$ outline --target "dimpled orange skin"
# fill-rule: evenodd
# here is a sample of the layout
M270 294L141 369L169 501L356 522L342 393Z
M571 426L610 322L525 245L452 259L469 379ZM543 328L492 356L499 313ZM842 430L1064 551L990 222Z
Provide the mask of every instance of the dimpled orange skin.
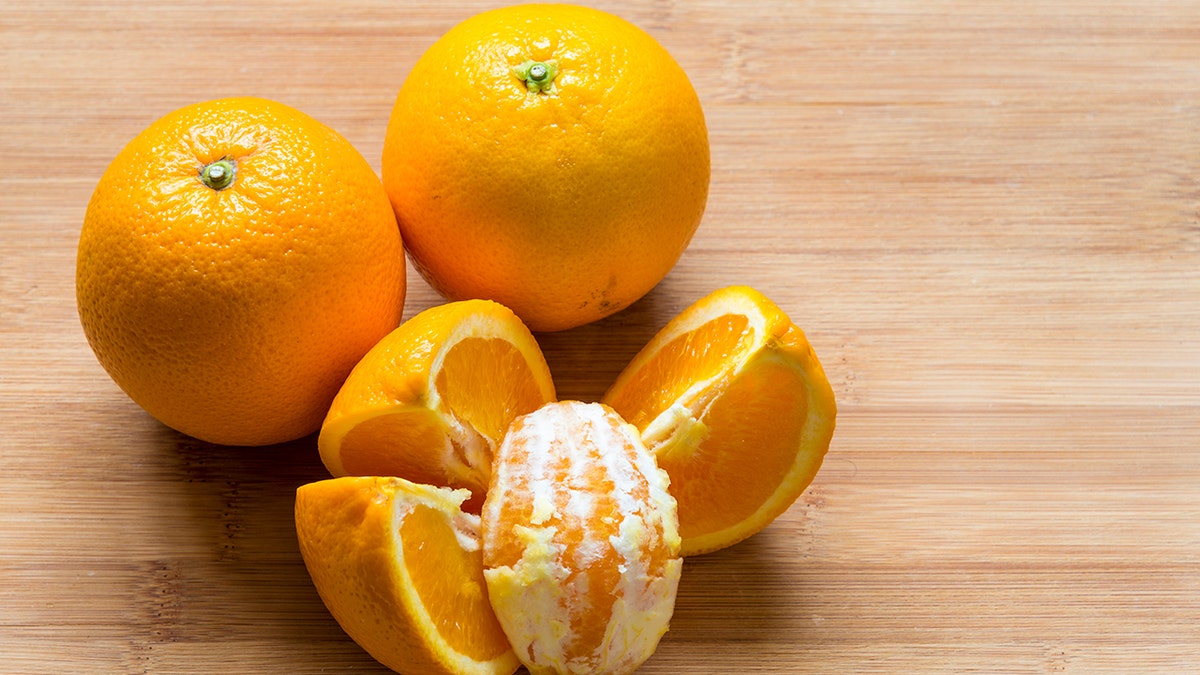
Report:
M404 259L399 231L378 177L348 141L318 121L285 105L261 99L238 97L191 105L164 116L131 141L104 172L89 204L79 242L76 276L78 312L90 346L109 375L135 402L166 425L202 440L230 445L261 445L287 441L315 432L344 377L367 350L400 322L405 292ZM200 179L204 167L227 157L235 163L233 184L218 191Z
M643 296L669 272L687 246L703 215L710 176L709 145L700 101L681 66L651 36L624 19L596 10L568 5L522 5L489 11L461 22L434 44L413 67L395 101L384 145L382 176L403 232L410 257L425 279L449 299L489 298L512 308L533 331L554 331L578 326L617 312ZM551 62L558 68L550 91L533 92L514 70L528 61Z

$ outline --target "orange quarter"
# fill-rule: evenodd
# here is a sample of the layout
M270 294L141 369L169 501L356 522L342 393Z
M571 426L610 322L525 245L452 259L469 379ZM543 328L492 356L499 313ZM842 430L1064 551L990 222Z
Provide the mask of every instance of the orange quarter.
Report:
M813 480L829 447L836 423L836 402L825 372L805 335L775 303L756 290L740 285L713 291L673 318L628 364L602 399L640 429L641 437L671 479L673 496L678 500L683 555L701 554L730 546L758 532L785 512Z

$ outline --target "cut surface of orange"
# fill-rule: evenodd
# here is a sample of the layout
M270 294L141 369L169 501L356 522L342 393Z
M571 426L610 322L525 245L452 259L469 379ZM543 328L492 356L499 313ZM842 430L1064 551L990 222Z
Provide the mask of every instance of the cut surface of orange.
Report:
M605 405L566 401L549 404L514 421L498 451L489 491L481 516L484 572L494 610L516 653L532 674L631 673L653 653L672 616L682 565L675 500L669 495L668 479L641 442L636 429Z
M750 287L736 286L712 292L675 317L640 351L618 377L602 400L639 429L643 440L670 477L672 495L677 499L684 555L695 555L730 546L763 529L791 506L812 481L825 456L835 427L836 403L826 376L803 332L770 300Z
M305 565L324 604L349 636L382 664L407 675L510 675L520 666L491 608L483 575L478 517L460 510L469 492L416 484L398 478L344 477L303 485L296 491L295 518L298 540Z
M491 301L469 300L429 308L408 320L372 348L355 367L332 402L317 442L324 464L333 476L357 475L398 476L414 482L471 490L466 509L478 513L489 479L493 453L511 420L555 399L553 382L542 352L526 326L506 307Z

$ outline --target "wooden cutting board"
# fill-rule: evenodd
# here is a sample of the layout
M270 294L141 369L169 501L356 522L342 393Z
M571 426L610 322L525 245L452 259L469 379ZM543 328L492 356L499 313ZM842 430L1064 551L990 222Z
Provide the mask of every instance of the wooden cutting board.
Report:
M689 72L705 106L712 147L712 189L702 228L673 273L644 300L610 320L541 338L562 397L596 400L627 359L673 314L715 287L749 283L773 298L804 328L831 378L840 406L839 426L825 464L809 491L772 527L738 547L687 561L671 630L643 673L1200 673L1200 4L1185 1L681 2L598 2L655 34ZM259 451L216 447L185 438L148 418L114 386L89 351L75 315L73 278L75 247L86 204L99 175L121 146L155 118L182 105L220 96L254 94L296 106L344 133L377 168L390 103L413 62L443 31L491 2L0 2L0 614L0 671L8 673L313 673L382 671L327 615L300 562L290 516L296 486L325 477L311 438ZM440 301L414 274L406 315Z

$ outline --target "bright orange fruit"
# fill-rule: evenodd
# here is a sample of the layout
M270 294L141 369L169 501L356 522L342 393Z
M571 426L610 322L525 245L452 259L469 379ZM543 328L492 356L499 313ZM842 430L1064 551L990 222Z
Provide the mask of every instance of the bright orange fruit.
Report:
M600 319L634 303L668 273L689 243L705 209L710 173L708 137L699 99L682 68L652 36L623 19L597 10L564 4L532 4L492 10L467 19L446 33L416 62L396 97L384 143L382 174L413 262L427 281L449 299L490 298L510 307L535 331L561 330Z
M717 291L700 300L670 321L632 360L602 399L639 429L644 442L670 476L672 493L677 500L684 555L700 554L732 545L763 529L793 503L813 479L827 451L835 427L836 403L825 373L802 331L770 300L752 288L735 286Z
M433 307L412 317L379 342L353 369L332 403L317 442L325 467L335 476L354 475L399 476L415 482L469 489L472 493L466 509L478 513L489 480L493 454L511 420L555 399L554 385L541 350L525 325L509 309L488 300L469 300Z
M481 516L484 573L492 606L517 655L532 673L584 674L589 673L620 674L632 672L653 653L671 618L682 565L675 501L668 491L667 477L640 441L637 431L604 405L567 401L550 404L514 420L496 456L490 487Z
M104 369L135 402L166 425L203 440L222 444L259 445L290 440L316 431L343 379L363 354L400 322L405 292L405 263L399 231L378 177L351 144L329 127L287 106L261 99L238 97L191 105L164 116L131 141L104 172L88 206L79 242L76 275L78 311L85 335Z
M300 548L306 566L322 600L346 633L383 665L408 675L510 675L520 666L489 604L479 541L479 518L459 509L469 493L411 483L398 478L348 477L307 484L297 489L295 519Z

